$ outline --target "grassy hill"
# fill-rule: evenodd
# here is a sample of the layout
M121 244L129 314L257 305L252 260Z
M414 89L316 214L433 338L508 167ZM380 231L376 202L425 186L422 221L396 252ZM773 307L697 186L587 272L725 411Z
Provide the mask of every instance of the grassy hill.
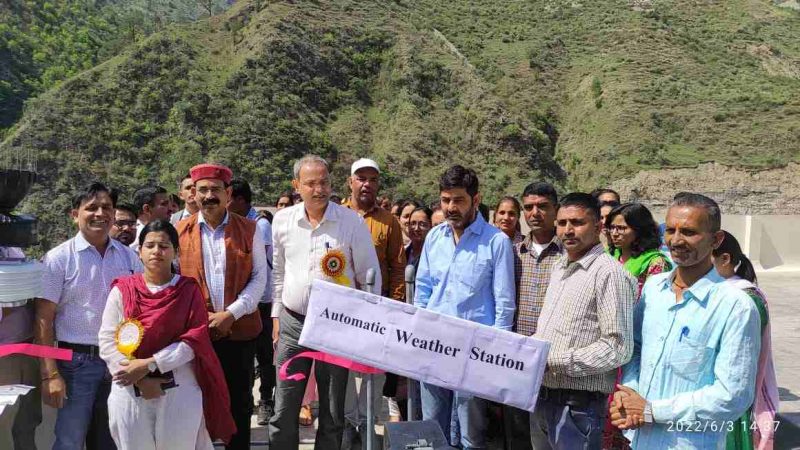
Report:
M124 48L172 23L193 21L202 16L224 11L229 5L227 0L22 0L7 0L0 3L0 137L21 115L25 101L55 87L62 81L92 67L118 53Z
M640 169L692 165L707 161L759 168L783 165L800 157L800 12L767 0L699 1L695 0L563 1L505 1L479 0L452 2L425 0L414 3L416 22L441 30L493 86L494 92L517 114L551 119L559 134L557 156L575 187L589 189L632 174Z
M129 196L134 188L150 180L170 187L191 165L204 160L224 161L256 187L257 202L266 202L289 185L291 160L312 151L333 160L336 190L345 194L344 180L350 161L371 154L386 168L386 192L430 199L436 192L435 178L446 165L458 162L477 168L489 203L504 193L517 193L532 179L549 179L567 188L590 189L650 168L691 166L706 161L761 168L786 165L800 153L800 12L765 0L688 1L466 0L367 1L363 0L275 1L239 1L222 15L188 24L170 26L29 102L25 114L0 145L0 166L22 150L36 154L42 179L23 207L42 217L45 248L67 235L67 195L77 185L93 177L109 181Z

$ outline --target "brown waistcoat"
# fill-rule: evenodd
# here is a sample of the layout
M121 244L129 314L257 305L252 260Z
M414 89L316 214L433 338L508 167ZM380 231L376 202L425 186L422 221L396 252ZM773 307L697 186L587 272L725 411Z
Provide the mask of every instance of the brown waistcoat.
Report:
M229 212L229 220L226 226L224 235L226 254L224 300L225 307L234 302L250 280L252 265L253 238L256 227L255 222ZM201 234L200 226L197 222L199 212L179 222L177 228L179 236L180 260L180 267L181 275L195 278L206 301L209 312L214 312L205 275L202 251ZM256 338L262 329L262 323L258 309L253 313L245 315L235 321L232 327L230 339L236 341L250 340Z

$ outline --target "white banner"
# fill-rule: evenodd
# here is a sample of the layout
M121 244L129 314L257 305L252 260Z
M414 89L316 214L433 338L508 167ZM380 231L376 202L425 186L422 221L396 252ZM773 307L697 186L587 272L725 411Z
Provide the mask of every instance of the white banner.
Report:
M432 312L390 299L319 280L313 280L309 306L300 341L301 345L445 388L470 393L482 398L533 411L546 365L549 343L465 320Z

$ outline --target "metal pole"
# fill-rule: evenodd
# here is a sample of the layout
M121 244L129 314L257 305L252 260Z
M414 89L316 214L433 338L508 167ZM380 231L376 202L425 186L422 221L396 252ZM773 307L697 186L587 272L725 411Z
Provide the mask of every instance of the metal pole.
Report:
M375 416L373 404L374 400L373 386L374 384L373 374L368 374L366 387L367 391L367 431L365 434L367 438L366 450L374 450L375 430ZM370 268L367 272L366 277L366 291L369 293L373 293L376 276L376 272L374 268Z
M415 286L416 266L410 264L406 266L405 275L406 303L413 304L414 302ZM416 380L409 378L407 380L408 385L407 394L408 392L407 411L407 421L416 421L414 400L416 397L418 385Z

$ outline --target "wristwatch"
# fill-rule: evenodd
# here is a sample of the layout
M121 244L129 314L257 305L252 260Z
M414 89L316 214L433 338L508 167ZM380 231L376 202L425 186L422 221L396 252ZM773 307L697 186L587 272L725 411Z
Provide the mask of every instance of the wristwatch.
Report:
M158 368L157 363L154 361L152 361L147 364L147 367L150 373L152 373L159 369Z
M643 411L644 421L646 423L653 423L654 421L653 415L652 412L652 406L650 402L647 402L645 406Z

